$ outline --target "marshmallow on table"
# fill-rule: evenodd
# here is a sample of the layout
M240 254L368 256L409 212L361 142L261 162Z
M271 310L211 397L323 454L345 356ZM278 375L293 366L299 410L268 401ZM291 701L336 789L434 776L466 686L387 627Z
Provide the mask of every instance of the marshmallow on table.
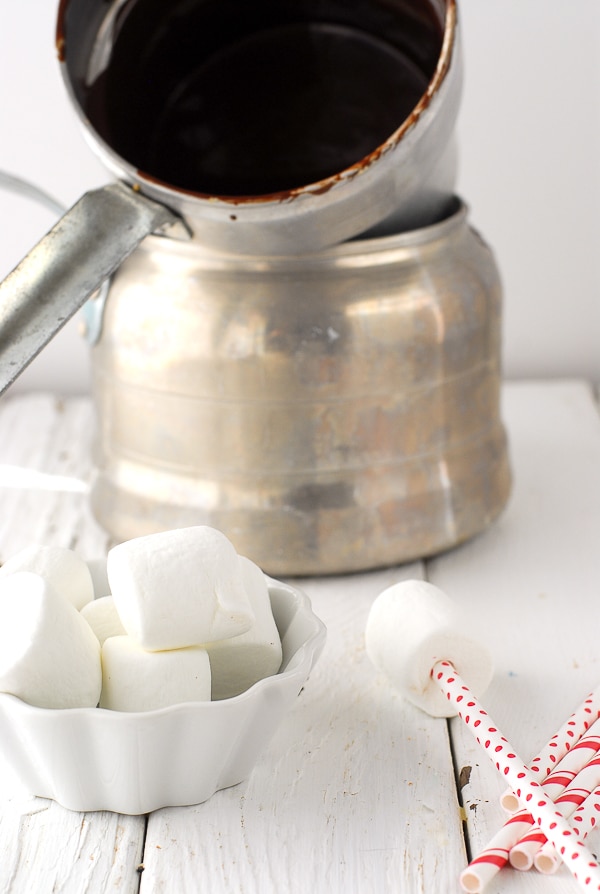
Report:
M94 589L91 575L86 562L70 549L52 546L30 545L9 558L0 568L0 577L17 572L31 572L39 575L45 579L57 593L70 601L79 610L94 597Z
M153 534L124 542L109 551L107 563L107 572L112 594L123 625L127 632L144 650L155 651L177 649L238 635L250 629L254 619L242 578L239 558L232 544L221 532L207 526L197 526Z
M438 588L424 581L412 580L393 585L380 594L371 607L365 631L367 653L373 664L387 675L394 686L416 705L432 716L448 717L457 712L444 696L431 676L431 671L436 662L446 659L450 662L476 695L481 694L490 683L493 671L490 654L482 645L463 632L464 622L453 602Z
M51 585L42 576L29 572L16 572L0 577L0 691L12 694L33 705L46 708L96 707L100 696L102 678L99 642L88 624L71 602L56 593Z
M107 638L125 635L126 633L121 621L112 596L104 596L93 600L83 607L81 614L88 623L102 645Z
M236 696L247 689L260 679L277 673L282 662L282 648L278 630L273 617L266 578L261 569L245 557L240 557L240 561L245 588L255 617L255 622L248 632L235 637L205 644L210 659L212 678L212 699L217 700Z
M102 664L103 680L100 707L118 711L145 712L186 702L211 700L211 674L208 653L202 648L197 646L173 650L154 652L145 651L129 636L117 636L106 640L102 648Z

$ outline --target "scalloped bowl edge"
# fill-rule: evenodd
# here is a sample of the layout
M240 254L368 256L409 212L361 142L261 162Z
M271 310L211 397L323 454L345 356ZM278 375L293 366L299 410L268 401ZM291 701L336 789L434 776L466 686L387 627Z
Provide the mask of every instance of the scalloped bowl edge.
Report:
M64 807L77 811L107 810L130 815L145 814L162 807L200 804L216 792L245 780L304 685L322 651L326 636L326 627L314 613L309 599L300 589L267 577L273 612L282 642L283 660L278 674L262 679L240 695L220 701L186 703L144 713L117 712L99 708L47 709L32 706L9 694L0 694L0 746L7 762L31 794L55 800Z

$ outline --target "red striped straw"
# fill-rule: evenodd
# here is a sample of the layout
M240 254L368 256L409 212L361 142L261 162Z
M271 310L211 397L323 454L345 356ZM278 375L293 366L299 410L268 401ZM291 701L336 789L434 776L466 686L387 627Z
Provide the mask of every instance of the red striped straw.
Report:
M574 813L586 800L600 783L600 758L597 757L591 761L557 797L552 799L565 818L571 817ZM509 859L512 866L520 870L529 870L534 864L534 858L547 839L539 827L535 826L510 850Z
M540 837L538 847L547 841L546 837L540 832L528 810L521 810L513 813L480 854L472 860L460 878L464 891L481 892L494 876L509 860L510 853L517 844L525 841L535 828ZM572 782L576 775L575 771L561 772L558 767L555 772L549 775L542 785L544 792L553 800L564 791L567 785Z
M470 862L468 866L460 875L460 883L463 890L472 894L480 894L501 868L507 863L510 850L533 825L534 821L530 811L522 810L512 815L493 837L485 849Z
M573 815L571 820L573 828L577 830L579 836L583 841L587 836L600 822L600 785L577 809ZM534 862L537 869L544 874L552 874L557 871L561 861L553 844L546 842L536 855Z
M594 725L600 714L600 687L588 696L569 717L538 755L532 760L530 769L543 777L543 787L553 800L570 784L589 757L589 752L583 748L570 755L582 737L591 736ZM508 809L513 814L479 854L473 859L461 875L462 890L479 894L508 861L510 850L533 828L533 819L528 810L517 810L518 801L510 788L502 798L513 799ZM549 852L548 865L555 858L547 841L544 847ZM557 866L560 862L556 856Z
M581 738L592 734L592 729L596 728L596 734L600 736L600 728L597 723L600 717L600 687L588 695L541 751L531 762L529 768L542 782L560 764L568 753ZM509 790L502 795L500 800L502 805L508 812L512 813L519 810L518 798ZM579 768L585 766L585 760Z
M576 755L574 746L572 751L568 752L554 772L549 774L542 784L544 795L556 804L558 800L575 780L578 774L581 761L581 754ZM513 841L509 849L508 860L513 867L520 870L526 870L532 868L534 857L542 845L548 840L537 824L533 823L517 840ZM567 763L571 757L576 759L572 762L578 769L563 769L563 763ZM597 745L600 749L600 739Z
M584 843L578 840L574 831L550 799L545 796L538 780L519 758L508 741L500 731L449 661L439 661L433 667L431 675L447 698L456 709L459 716L503 776L545 834L548 840L553 842L565 864L584 891L600 891L600 867Z

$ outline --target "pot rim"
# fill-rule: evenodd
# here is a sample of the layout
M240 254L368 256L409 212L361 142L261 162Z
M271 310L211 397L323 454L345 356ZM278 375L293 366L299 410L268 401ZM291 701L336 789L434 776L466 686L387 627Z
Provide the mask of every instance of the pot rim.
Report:
M68 48L66 21L70 0L60 0L57 16L55 43L65 86L78 115L84 125L93 146L108 166L115 166L123 172L131 183L141 185L155 193L158 199L171 204L177 197L189 200L198 200L215 205L241 207L285 204L303 196L317 196L322 195L366 172L381 158L393 150L415 126L428 110L431 103L443 84L449 71L457 43L457 0L444 0L446 7L441 47L435 70L423 94L409 115L387 139L369 154L353 164L326 178L291 189L260 195L231 196L198 192L170 184L137 167L119 154L100 134L85 114L73 85L67 60Z
M439 241L449 239L454 232L465 224L469 214L469 207L463 199L456 195L450 199L446 216L430 224L414 229L386 235L360 236L315 252L301 254L271 255L257 255L219 251L195 242L184 242L157 235L147 237L138 247L137 252L158 252L163 255L178 256L196 263L204 269L230 271L235 269L250 272L264 272L324 266L351 267L374 266L378 264L391 263L404 259L413 249L425 247Z

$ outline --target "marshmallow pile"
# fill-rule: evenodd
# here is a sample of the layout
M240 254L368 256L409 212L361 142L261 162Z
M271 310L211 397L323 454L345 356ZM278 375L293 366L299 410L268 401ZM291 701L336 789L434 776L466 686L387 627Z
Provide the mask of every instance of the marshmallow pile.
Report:
M242 693L260 679L278 672L282 658L281 640L272 614L266 577L254 563L238 554L224 534L205 525L149 535L119 544L109 552L106 566L86 562L71 550L46 546L29 546L0 566L0 692L10 693L31 704L45 708L100 707L120 711L148 711L184 702L226 699Z

